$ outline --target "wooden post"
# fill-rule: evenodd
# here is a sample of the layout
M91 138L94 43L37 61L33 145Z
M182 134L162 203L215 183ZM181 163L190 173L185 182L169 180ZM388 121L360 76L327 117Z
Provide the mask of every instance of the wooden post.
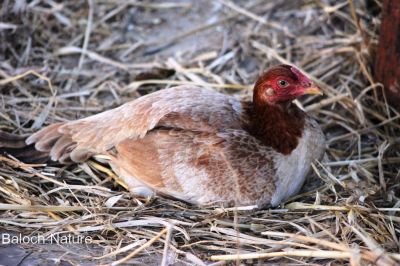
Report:
M382 11L382 18L378 50L375 61L375 78L384 85L386 98L393 106L400 110L400 0L384 0Z

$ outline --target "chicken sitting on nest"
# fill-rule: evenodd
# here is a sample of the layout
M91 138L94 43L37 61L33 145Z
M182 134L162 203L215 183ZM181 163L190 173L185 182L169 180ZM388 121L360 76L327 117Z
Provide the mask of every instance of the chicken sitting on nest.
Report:
M79 120L52 124L44 128L26 139L26 144L33 144L36 150L43 152L53 160L63 163L82 162L94 155L107 155L114 170L127 185L132 193L142 196L148 196L156 193L169 196L196 204L221 203L225 205L253 205L264 206L269 204L276 206L299 191L309 171L312 162L322 158L325 146L323 133L317 123L291 102L298 97L305 94L321 94L320 90L303 74L293 66L280 65L270 69L261 76L255 84L252 102L241 101L233 97L209 89L186 86L175 87L158 91L129 102L117 108ZM0 142L0 147L8 145Z

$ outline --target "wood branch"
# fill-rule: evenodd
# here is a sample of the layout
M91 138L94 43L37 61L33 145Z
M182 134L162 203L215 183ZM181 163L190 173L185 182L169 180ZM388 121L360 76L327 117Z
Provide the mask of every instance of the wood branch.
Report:
M375 78L384 85L386 97L390 103L398 109L400 109L400 1L384 0L382 12L382 20L379 43L378 51L375 63Z

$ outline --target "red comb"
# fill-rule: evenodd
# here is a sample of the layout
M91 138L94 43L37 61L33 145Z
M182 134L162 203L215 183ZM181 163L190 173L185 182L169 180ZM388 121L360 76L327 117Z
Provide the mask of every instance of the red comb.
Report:
M311 84L311 80L308 78L300 71L296 68L294 67L292 67L290 68L293 74L297 77L301 84L306 85L304 86L309 86Z
M293 73L294 74L296 75L298 79L304 79L305 75L296 68L294 67L292 67L290 68Z

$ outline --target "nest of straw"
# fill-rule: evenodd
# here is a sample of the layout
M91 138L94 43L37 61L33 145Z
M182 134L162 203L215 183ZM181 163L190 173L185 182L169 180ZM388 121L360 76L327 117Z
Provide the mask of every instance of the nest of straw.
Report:
M42 165L26 164L8 155L0 156L0 231L29 235L38 234L49 235L56 232L92 237L92 245L21 245L31 252L23 258L26 263L34 254L41 263L94 264L219 265L225 262L309 264L395 265L400 262L400 231L399 122L400 115L387 104L381 93L381 85L374 82L371 71L380 23L381 1L331 1L327 0L303 1L184 1L180 2L99 0L60 2L50 0L34 1L3 1L0 11L0 54L1 130L19 134L29 134L50 123L84 117L116 106L150 92L177 84L193 84L210 87L244 98L250 97L252 84L258 75L269 66L279 63L294 64L312 77L323 89L325 97L301 99L299 104L318 120L327 137L327 152L323 161L313 165L313 171L301 193L276 209L257 210L244 206L228 209L213 206L200 208L164 198L135 198L119 183L110 169L94 160L78 165ZM7 249L1 245L0 253Z

